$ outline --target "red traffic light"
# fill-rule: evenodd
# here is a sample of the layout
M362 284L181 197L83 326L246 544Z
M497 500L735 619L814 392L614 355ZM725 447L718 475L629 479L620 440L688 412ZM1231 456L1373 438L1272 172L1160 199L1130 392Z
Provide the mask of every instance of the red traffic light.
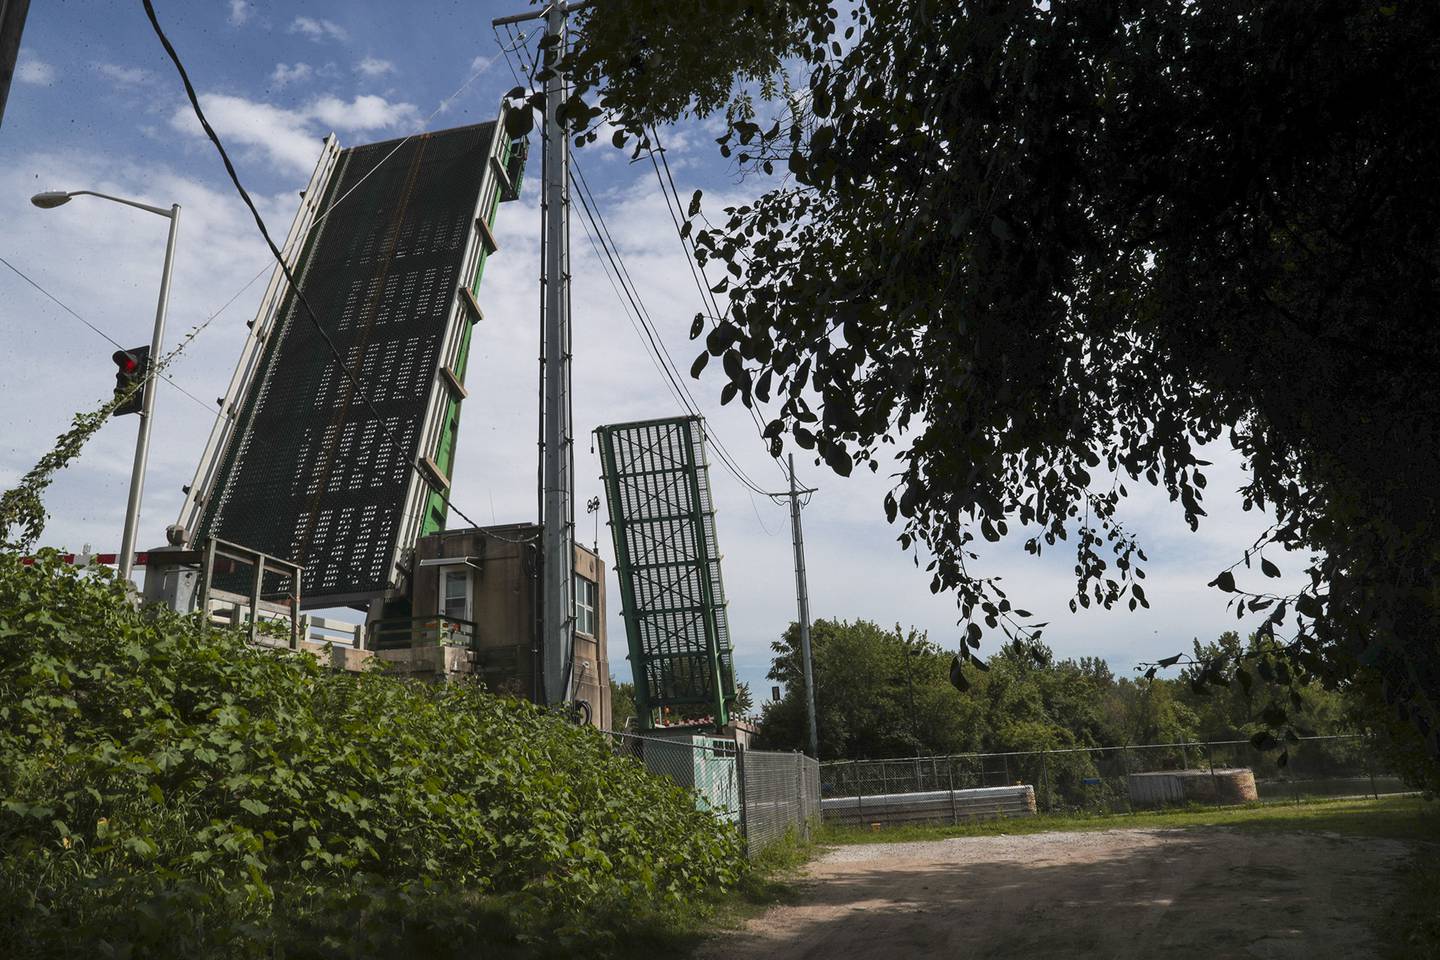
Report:
M117 416L142 412L146 388L145 380L149 365L150 346L114 351L111 357L117 368L114 393L118 402L111 414Z

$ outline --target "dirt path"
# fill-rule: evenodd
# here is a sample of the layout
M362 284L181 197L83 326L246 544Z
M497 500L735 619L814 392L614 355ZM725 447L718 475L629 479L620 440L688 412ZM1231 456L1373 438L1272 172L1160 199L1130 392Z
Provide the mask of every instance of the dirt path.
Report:
M932 958L1008 958L1036 960L1064 957L1131 958L1261 958L1265 960L1373 957L1372 917L1382 908L1393 871L1409 850L1405 843L1310 833L1245 834L1219 828L1204 830L1116 830L1093 833L1053 833L840 847L809 866L801 903L773 908L743 929L708 942L697 955L708 960L758 960Z

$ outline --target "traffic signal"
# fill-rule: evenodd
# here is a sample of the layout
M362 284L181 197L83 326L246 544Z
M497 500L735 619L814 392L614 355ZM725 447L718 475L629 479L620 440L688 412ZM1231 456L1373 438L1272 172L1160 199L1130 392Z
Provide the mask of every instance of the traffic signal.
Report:
M112 412L116 416L141 412L146 386L144 381L148 372L150 346L114 351L112 358L117 367L115 393L116 398L126 397Z

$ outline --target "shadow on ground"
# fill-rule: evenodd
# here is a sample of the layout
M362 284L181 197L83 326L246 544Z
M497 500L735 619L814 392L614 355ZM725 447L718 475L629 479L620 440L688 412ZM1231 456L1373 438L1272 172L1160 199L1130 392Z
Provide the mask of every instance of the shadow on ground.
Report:
M1079 957L1151 958L1356 958L1374 955L1375 924L1381 916L1397 862L1409 852L1406 843L1318 834L1256 834L1212 828L1204 831L1140 830L972 838L840 848L811 865L801 903L774 908L736 932L702 946L699 957L780 960L829 957L859 960L899 957L1032 958Z

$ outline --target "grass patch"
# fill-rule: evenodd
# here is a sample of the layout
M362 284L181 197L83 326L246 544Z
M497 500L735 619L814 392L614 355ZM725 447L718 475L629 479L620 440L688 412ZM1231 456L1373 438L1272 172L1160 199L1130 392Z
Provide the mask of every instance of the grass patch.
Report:
M1221 826L1254 831L1325 831L1350 836L1408 840L1440 840L1440 803L1413 796L1372 799L1319 800L1297 804L1262 804L1224 808L1196 807L1125 814L1061 816L1050 815L969 822L956 825L915 825L884 828L874 831L867 828L826 826L817 839L821 844L842 845L940 839L956 837L1030 834L1057 831L1090 831L1131 828L1187 828Z

